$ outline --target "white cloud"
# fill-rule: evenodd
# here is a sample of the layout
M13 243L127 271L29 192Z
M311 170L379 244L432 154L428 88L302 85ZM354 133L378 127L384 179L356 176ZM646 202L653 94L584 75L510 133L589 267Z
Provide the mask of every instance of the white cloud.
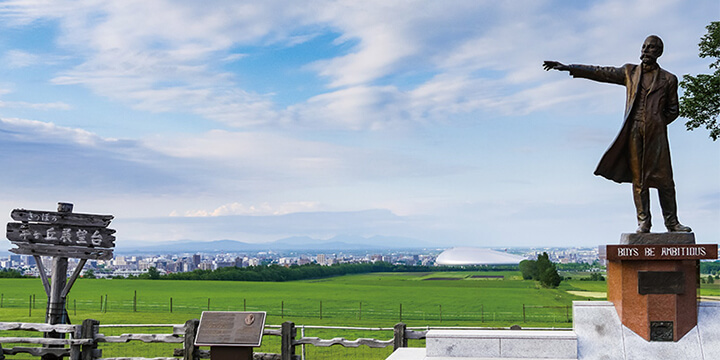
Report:
M0 123L5 131L11 132L16 139L28 142L43 143L74 143L82 145L93 146L103 143L115 142L115 139L102 138L97 135L85 130L60 126L50 123L33 120L14 118L0 118Z
M21 108L39 110L70 110L72 107L68 104L62 102L46 103L33 103L13 101L0 101L0 108Z
M253 215L257 216L280 215L284 215L292 213L319 211L319 204L316 202L293 202L277 204L272 204L265 202L255 205L251 205L235 202L220 206L212 210L189 210L184 212L184 216L191 217L210 217L236 215ZM179 216L179 211L173 211L169 216Z
M239 60L248 56L247 54L231 54L222 59L222 61L227 62L233 62Z
M441 165L432 165L419 159L398 154L389 154L360 147L341 146L316 141L300 140L278 134L255 132L234 132L215 130L204 134L191 136L154 137L144 140L143 146L154 151L168 156L211 164L223 173L223 178L239 176L245 179L261 179L268 183L276 182L285 186L294 186L299 184L315 186L362 179L386 178L431 172L435 166L446 167Z
M20 50L11 50L6 52L4 57L4 61L8 67L13 68L21 68L31 66L41 62L40 56L33 54Z
M405 123L408 119L408 114L402 112L406 110L407 94L400 92L397 88L390 86L355 86L319 95L309 99L306 103L289 107L288 112L292 118L297 118L303 124L325 127L358 130L378 130L392 127L394 123Z

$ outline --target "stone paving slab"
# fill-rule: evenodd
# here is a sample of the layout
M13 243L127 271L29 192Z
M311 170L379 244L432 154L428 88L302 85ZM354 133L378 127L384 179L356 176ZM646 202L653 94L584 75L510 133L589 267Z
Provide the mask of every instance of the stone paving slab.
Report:
M430 330L427 334L426 340L427 356L430 359L445 357L458 358L517 358L532 359L536 358L545 359L577 359L577 337L573 331L543 331L521 330Z

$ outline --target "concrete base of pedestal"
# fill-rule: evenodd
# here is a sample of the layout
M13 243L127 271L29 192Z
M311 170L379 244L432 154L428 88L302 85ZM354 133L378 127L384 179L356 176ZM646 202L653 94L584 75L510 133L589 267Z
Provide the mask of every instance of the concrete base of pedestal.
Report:
M685 334L683 338L676 342L651 342L647 341L622 324L613 304L606 301L595 301L591 302L573 302L573 328L578 337L578 358L582 360L644 360L667 359L701 360L714 359L720 352L720 302L700 302L698 308L698 325Z
M427 333L426 342L426 349L400 349L392 354L387 360L488 360L492 359L515 360L532 360L536 359L551 360L577 360L577 338L574 332L569 330L549 331L517 330L431 330Z
M422 348L401 348L394 352L387 360L458 360L497 360L497 358L475 357L425 357L426 349ZM533 358L532 358L502 358L502 360L567 360L565 359Z
M474 331L466 330L431 330L428 334L425 348L407 348L399 349L386 360L488 360L492 359L515 360L541 359L616 360L649 360L668 359L699 360L715 359L720 353L720 302L700 302L698 306L698 325L677 342L648 342L622 324L613 304L607 301L573 302L573 331L491 330Z

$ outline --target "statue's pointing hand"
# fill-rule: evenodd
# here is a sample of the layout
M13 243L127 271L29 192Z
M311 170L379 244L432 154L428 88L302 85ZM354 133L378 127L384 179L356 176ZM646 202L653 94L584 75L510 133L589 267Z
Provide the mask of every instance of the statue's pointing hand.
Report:
M543 68L547 71L551 70L552 69L562 71L569 71L569 67L568 66L557 61L544 61L543 66Z

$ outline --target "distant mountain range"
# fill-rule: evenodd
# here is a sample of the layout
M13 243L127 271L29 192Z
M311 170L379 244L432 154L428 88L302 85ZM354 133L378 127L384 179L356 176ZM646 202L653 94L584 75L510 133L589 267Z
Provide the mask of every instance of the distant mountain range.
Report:
M182 240L150 244L145 246L141 245L129 245L116 249L115 253L171 253L204 252L208 253L221 252L246 252L269 251L311 251L315 252L330 251L344 251L406 249L435 248L432 244L415 239L402 237L380 236L364 237L360 236L340 235L327 240L322 240L304 236L289 237L270 242L260 243L248 243L232 240L198 241Z

